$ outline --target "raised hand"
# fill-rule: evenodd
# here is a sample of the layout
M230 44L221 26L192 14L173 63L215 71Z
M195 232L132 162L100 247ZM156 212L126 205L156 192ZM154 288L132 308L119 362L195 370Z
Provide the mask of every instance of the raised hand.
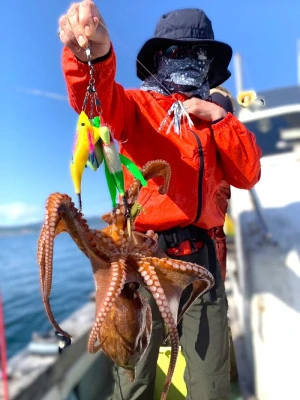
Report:
M86 61L86 56L84 50L87 46L89 44L91 52L91 58L94 59L103 56L108 53L110 46L110 38L103 19L100 14L95 4L90 0L86 0L79 3L73 3L68 10L59 20L59 37L62 43L68 47L81 61Z
M212 102L207 101L194 97L184 100L183 104L187 112L203 120L211 122L217 120L226 116L227 112L223 108Z

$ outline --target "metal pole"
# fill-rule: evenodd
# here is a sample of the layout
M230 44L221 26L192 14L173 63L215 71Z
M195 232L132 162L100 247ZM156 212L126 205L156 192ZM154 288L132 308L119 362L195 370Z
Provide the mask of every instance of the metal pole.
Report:
M238 53L237 52L234 56L234 63L235 79L236 91L236 95L243 90L243 81L242 66L242 62L241 55Z
M279 245L278 244L276 240L274 240L272 234L268 228L267 224L265 220L260 202L256 192L255 188L253 188L249 190L250 196L260 225L263 235L264 239L271 244L275 246Z

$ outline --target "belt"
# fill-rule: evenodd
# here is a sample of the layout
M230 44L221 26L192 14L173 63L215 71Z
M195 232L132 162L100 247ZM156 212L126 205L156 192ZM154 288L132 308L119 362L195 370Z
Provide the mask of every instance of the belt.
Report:
M214 229L206 230L197 227L193 225L188 226L183 228L173 228L159 233L163 236L166 243L166 250L167 254L180 256L181 255L187 255L196 252L203 247L203 245L207 242L207 238L214 238Z
M205 230L192 225L188 226L183 228L173 228L159 233L163 238L167 249L162 249L170 256L176 256L188 255L198 251L205 245L207 248L208 253L209 269L216 281L216 268L217 263L216 254L214 243L214 233L215 229ZM216 290L214 286L210 291L212 301L216 301Z
M189 240L185 240L177 245L177 246L172 247L168 247L166 251L168 255L173 256L188 255L192 253L196 252L203 247L204 244L203 241L192 242Z

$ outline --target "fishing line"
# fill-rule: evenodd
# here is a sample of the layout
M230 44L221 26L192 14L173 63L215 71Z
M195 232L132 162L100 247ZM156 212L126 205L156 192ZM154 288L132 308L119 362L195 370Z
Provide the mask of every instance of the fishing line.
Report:
M163 120L157 130L160 131L165 127L167 121L171 119L169 126L166 133L169 133L172 127L174 128L174 132L181 137L182 137L181 121L187 121L190 128L194 125L193 122L188 113L187 110L181 101L177 99L163 83L153 74L149 70L137 57L134 57L135 61L147 71L147 72L158 84L174 101L174 102L169 109L166 116ZM128 48L126 44L117 38L117 40L123 47L126 46L126 51L132 54ZM99 24L109 33L110 33L108 29L102 22L98 20ZM187 131L187 126L183 125L185 134Z
M168 89L155 75L151 73L147 67L134 55L134 58L136 62L145 69L145 70L151 77L155 79L158 84L176 101L177 101L173 94L172 94ZM128 53L129 54L133 55L133 53L125 42L121 41L120 39L115 36L117 42L123 46ZM99 20L99 24L110 34L110 32L106 26L100 21Z

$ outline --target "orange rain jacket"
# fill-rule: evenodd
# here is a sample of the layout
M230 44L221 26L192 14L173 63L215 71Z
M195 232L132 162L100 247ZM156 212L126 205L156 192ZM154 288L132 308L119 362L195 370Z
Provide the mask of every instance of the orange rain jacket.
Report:
M151 229L159 232L174 227L182 227L192 224L204 229L208 229L224 225L225 211L219 205L217 199L217 191L222 179L226 180L229 184L242 189L251 189L259 179L261 150L257 145L254 135L234 116L229 112L223 120L214 124L193 117L194 126L190 129L188 125L182 128L182 138L172 131L168 134L163 130L158 130L169 109L175 100L185 101L186 97L180 94L166 96L152 91L148 92L135 89L127 90L115 82L116 61L113 49L109 56L100 62L94 63L97 94L100 98L104 121L110 126L115 139L119 141L120 151L141 167L151 160L159 159L166 160L171 166L171 179L168 193L164 195L158 194L158 187L162 182L159 177L149 181L147 186L141 189L138 201L146 210L137 217L135 225L137 230L144 231ZM79 61L66 47L63 53L63 66L71 105L78 114L81 110L90 75L88 65ZM124 170L127 188L133 177Z

